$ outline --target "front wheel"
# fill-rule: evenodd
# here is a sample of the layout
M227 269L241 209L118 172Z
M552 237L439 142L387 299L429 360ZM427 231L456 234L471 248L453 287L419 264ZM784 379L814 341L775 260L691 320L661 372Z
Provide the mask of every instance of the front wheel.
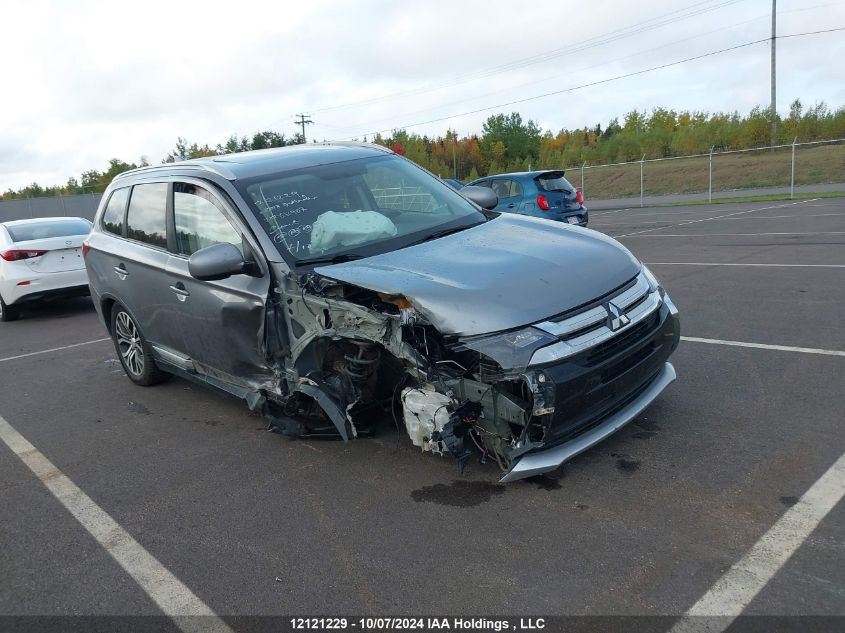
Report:
M153 358L150 347L131 315L123 307L117 306L112 310L111 321L112 336L119 359L124 370L128 377L135 383L142 386L150 386L161 382L169 378L168 374L157 367Z
M0 297L0 321L5 322L13 321L19 319L19 312L16 306L11 307L6 305L1 296Z

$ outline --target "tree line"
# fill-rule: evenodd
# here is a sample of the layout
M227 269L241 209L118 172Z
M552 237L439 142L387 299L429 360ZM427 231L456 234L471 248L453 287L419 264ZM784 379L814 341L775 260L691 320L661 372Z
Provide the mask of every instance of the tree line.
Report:
M376 135L371 141L391 148L441 177L454 177L465 181L491 174L532 169L565 168L577 166L636 161L643 157L660 158L728 150L764 147L770 143L771 116L768 110L758 106L746 114L679 111L658 107L649 112L631 111L620 121L615 117L604 127L551 130L543 130L532 120L525 121L518 112L492 115L484 122L481 133L460 137L453 129L437 137L397 130L387 136ZM805 141L845 138L845 106L832 110L823 101L807 108L797 99L791 104L788 117L776 117L779 144L789 144L796 138ZM304 140L300 134L289 137L274 131L263 131L248 137L231 136L225 143L214 146L189 142L181 137L161 162L168 163L194 158L297 144ZM144 156L137 165L113 158L105 171L91 170L83 172L79 178L71 177L65 185L45 186L33 183L16 191L9 188L0 198L6 199L102 192L118 173L150 164Z

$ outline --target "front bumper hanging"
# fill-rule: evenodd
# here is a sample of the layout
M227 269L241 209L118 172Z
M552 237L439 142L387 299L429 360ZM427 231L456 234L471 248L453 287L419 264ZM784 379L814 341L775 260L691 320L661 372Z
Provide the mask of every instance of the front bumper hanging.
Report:
M602 441L629 423L651 404L677 376L673 364L666 362L651 383L633 400L623 408L607 417L597 426L565 443L536 452L527 454L518 459L511 468L500 480L503 484L554 470L577 455Z

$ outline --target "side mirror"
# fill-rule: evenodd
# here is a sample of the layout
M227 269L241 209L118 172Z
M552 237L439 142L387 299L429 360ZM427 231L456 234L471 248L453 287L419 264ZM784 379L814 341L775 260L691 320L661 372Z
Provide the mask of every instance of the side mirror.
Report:
M201 249L192 254L188 261L189 271L192 277L204 281L221 280L231 276L247 272L249 266L238 248L228 243L218 243Z
M459 190L458 193L478 205L484 209L489 210L495 208L498 203L498 196L490 187L474 186L466 186Z

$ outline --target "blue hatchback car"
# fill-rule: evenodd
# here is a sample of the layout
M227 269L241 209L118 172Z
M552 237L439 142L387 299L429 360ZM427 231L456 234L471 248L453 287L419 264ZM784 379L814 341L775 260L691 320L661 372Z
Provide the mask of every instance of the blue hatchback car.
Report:
M518 172L489 176L472 181L469 185L489 187L497 193L499 200L494 210L500 212L522 214L560 221L575 225L586 226L588 222L588 212L581 193L565 178L563 170L546 170L542 171Z

